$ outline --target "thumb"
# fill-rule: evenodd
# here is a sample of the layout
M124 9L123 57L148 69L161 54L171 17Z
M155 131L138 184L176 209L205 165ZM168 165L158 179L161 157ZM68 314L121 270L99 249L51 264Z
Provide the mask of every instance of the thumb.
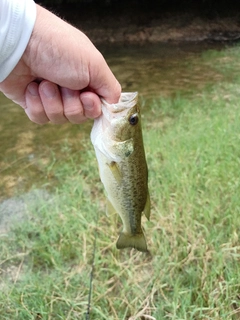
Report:
M91 66L90 64L89 76L90 75L89 83L89 87L98 95L109 103L117 103L119 100L121 93L121 86L120 84L113 74L102 55L100 53L100 58L98 62L95 59L95 63Z

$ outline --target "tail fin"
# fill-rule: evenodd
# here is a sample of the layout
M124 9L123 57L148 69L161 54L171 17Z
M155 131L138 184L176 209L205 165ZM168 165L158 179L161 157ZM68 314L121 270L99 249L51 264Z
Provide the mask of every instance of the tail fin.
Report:
M117 249L122 249L127 248L129 247L134 248L142 252L148 252L147 246L144 234L142 233L134 235L123 233L121 233L117 241L116 245Z

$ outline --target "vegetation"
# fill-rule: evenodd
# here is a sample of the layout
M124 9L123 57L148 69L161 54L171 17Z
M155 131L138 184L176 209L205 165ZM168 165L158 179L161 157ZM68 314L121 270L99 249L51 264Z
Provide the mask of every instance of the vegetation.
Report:
M240 268L240 243L239 239L240 221L240 177L239 173L240 159L240 124L239 92L240 79L234 70L240 70L240 48L236 47L220 53L212 51L201 57L224 73L226 80L207 87L202 91L186 95L179 93L173 98L159 98L149 104L143 103L143 123L145 145L149 168L149 184L152 203L151 222L142 219L151 253L145 254L130 250L118 251L114 246L122 224L117 216L105 216L105 199L98 175L95 156L88 137L85 141L84 151L76 152L71 159L56 160L54 154L47 173L56 177L58 182L56 189L52 192L50 200L28 207L28 220L20 221L14 225L9 233L0 235L0 308L1 320L52 319L85 319L88 301L90 276L93 260L94 241L96 234L96 247L90 319L158 319L192 320L201 319L240 319ZM72 145L69 141L64 147L65 154Z

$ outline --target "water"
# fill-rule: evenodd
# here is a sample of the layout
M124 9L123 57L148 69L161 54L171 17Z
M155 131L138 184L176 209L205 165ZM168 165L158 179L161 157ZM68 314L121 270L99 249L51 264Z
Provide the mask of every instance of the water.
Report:
M0 132L1 136L0 151L0 200L26 191L33 187L50 187L57 184L55 178L50 176L48 168L52 165L53 159L52 153L54 152L56 161L61 160L68 161L72 152L80 152L83 147L81 142L89 138L92 122L81 125L74 125L68 124L59 126L49 124L40 126L29 121L21 107L17 106L0 94ZM223 76L210 68L208 64L201 61L200 57L203 52L210 49L220 50L224 49L223 45L213 45L201 43L197 44L174 45L166 44L121 47L113 46L100 48L109 65L122 85L123 91L138 91L143 98L149 99L164 96L168 96L182 90L185 94L200 90L207 84L221 80Z
M208 83L212 83L221 79L223 77L215 71L217 70L210 69L208 63L204 63L200 59L203 52L211 49L220 50L225 47L220 44L198 43L192 43L172 44L165 43L161 44L138 46L114 47L104 48L101 50L106 58L112 70L120 82L124 91L137 91L146 98L160 96L168 96L182 90L190 92L194 90L200 90Z

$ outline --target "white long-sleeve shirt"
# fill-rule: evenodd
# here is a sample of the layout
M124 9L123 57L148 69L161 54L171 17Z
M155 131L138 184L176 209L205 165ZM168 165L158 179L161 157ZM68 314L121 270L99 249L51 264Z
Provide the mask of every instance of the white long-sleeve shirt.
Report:
M17 64L24 52L29 41L34 25L36 18L36 3L32 0L0 0L0 82L2 82L11 72Z

